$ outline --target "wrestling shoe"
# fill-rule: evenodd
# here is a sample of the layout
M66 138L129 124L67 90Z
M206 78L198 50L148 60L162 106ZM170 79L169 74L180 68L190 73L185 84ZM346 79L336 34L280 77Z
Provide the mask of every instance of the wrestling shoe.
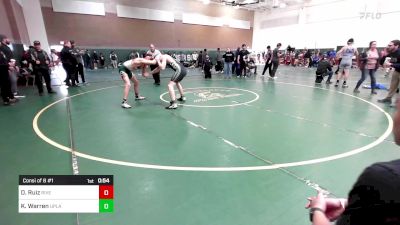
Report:
M123 102L121 105L121 107L126 109L131 108L132 108L127 102Z
M382 99L379 99L378 102L383 103L387 103L391 104L392 103L391 98L386 98Z
M178 106L176 102L172 101L171 101L169 106L165 107L167 109L176 109Z
M176 100L178 101L186 101L186 97L185 96L181 96L181 97Z

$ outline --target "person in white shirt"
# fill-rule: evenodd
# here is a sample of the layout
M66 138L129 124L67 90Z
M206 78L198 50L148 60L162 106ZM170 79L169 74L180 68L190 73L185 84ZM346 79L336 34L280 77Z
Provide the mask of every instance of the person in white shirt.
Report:
M146 55L150 56L154 59L158 58L161 54L161 52L157 49L156 49L154 44L150 44L150 48L147 52ZM160 85L160 72L153 74L154 84L156 85ZM155 65L150 65L150 69L153 70L158 67Z
M197 61L198 57L198 55L197 51L196 51L192 53L192 63L195 65Z

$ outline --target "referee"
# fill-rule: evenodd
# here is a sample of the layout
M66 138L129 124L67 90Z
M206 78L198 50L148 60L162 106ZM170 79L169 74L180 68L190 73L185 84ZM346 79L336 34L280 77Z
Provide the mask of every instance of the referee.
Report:
M161 56L161 52L159 50L155 49L155 45L154 44L150 44L150 49L147 51L146 55L149 55L154 59L159 56ZM159 86L160 84L160 72L158 72L153 74L154 84ZM150 65L150 67L152 71L158 67L158 65Z

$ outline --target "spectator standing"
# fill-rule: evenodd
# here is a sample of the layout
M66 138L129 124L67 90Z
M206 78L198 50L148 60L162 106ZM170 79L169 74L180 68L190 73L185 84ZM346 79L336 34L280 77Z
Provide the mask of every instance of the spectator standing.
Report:
M79 83L79 74L81 77L82 83L85 84L86 84L84 72L84 63L82 55L83 51L76 47L75 42L76 41L71 40L71 45L72 53L75 57L76 58L77 66L75 69L75 79L76 83ZM90 55L89 58L90 59ZM90 64L90 60L89 61Z
M223 58L225 62L224 63L224 70L225 78L229 78L230 79L232 74L231 70L232 66L232 62L234 61L234 53L229 49L231 48L227 48L227 50L223 56L221 57Z
M233 75L236 71L236 75L239 76L238 63L237 61L239 56L240 51L240 47L239 46L236 50L235 55L235 59L232 66L232 73Z
M65 82L67 86L71 86L75 87L77 86L75 82L75 72L77 65L76 57L72 54L71 44L70 41L64 41L64 46L62 50L61 51L60 56L63 66L63 67L66 72L67 76Z
M98 69L99 55L98 57L97 51L94 50L92 54L92 57L93 67L96 71Z
M245 58L251 53L247 50L247 46L246 44L242 44L242 49L241 49L237 58L237 62L240 67L239 68L239 72L237 77L242 77L242 76L246 78L246 63Z
M223 73L223 61L222 54L219 47L218 49L217 47L216 63L216 67L215 69L217 73Z
M198 55L197 51L194 51L192 54L192 64L195 65L197 61L198 57Z
M118 62L118 58L117 54L113 51L111 51L110 56L110 58L112 66L114 69L117 68Z
M15 59L11 59L10 61L9 68L9 74L11 86L11 90L13 94L17 99L18 96L21 97L23 96L18 95L18 91L17 86L18 76L20 71L18 66L16 65L16 61Z
M201 50L198 56L197 64L197 68L198 67L202 68L203 66L203 53Z
M4 35L0 35L0 81L1 95L3 102L3 104L7 106L11 104L16 102L17 100L14 96L11 90L11 84L9 74L9 68L11 60L14 59L13 53L9 47L7 46L11 43L9 39Z
M186 62L186 53L185 55L182 51L180 54L180 63L183 64Z
M276 72L278 68L279 64L279 60L282 55L279 50L281 46L281 43L278 43L276 48L273 50L272 55L271 64L272 62L272 71L270 73L270 78L274 79L278 78L276 76Z
M49 67L51 60L47 52L42 49L39 41L34 41L34 45L35 49L31 54L31 59L35 76L35 82L39 92L39 96L43 96L43 82L42 77L44 78L46 85L47 90L49 94L56 93L52 90L51 86L50 77L50 72L49 74L50 69Z
M361 53L360 57L359 58L359 67L361 71L361 77L356 86L353 92L355 93L359 93L360 92L358 89L364 81L368 73L370 75L371 83L371 94L378 94L375 90L376 83L375 74L376 71L379 67L379 58L380 58L378 50L376 49L376 45L377 45L375 41L371 41L369 45L369 49L365 52Z
M202 53L202 56L203 64L202 68L204 68L204 64L206 59L206 57L208 54L207 49L204 49Z
M382 59L384 68L394 68L394 72L393 72L391 81L389 91L386 98L378 100L378 102L385 103L389 103L393 102L391 100L398 88L400 83L400 50L399 46L400 44L400 40L393 40L388 44L387 49L386 48L388 54Z
M204 61L206 59L206 55L208 55L207 49L204 49L202 53L202 57Z
M205 79L210 79L212 78L211 74L211 70L213 65L211 61L209 56L207 55L206 54L205 59L203 64L204 76L205 74Z
M305 59L304 67L312 67L310 66L312 62L312 54L310 49L306 49L305 47L304 61Z
M87 69L91 69L91 63L92 65L91 60L91 58L89 50L86 50L84 56L83 54L84 63L84 67Z
M105 64L105 58L103 53L100 53L99 60L99 62L100 68L104 68Z
M270 46L268 44L267 49L267 50L264 55L265 64L264 67L262 74L262 76L264 76L267 69L269 69L269 74L271 74L271 67L272 51Z

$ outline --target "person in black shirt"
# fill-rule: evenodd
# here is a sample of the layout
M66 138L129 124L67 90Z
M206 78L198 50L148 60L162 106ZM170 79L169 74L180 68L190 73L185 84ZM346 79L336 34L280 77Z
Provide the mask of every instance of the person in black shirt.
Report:
M105 64L105 58L103 53L100 53L99 60L99 62L100 68L104 68Z
M323 77L328 75L328 80L327 78L326 84L330 84L331 82L330 80L333 74L332 67L330 63L326 58L327 56L324 54L321 59L321 60L318 64L318 66L316 72L316 78L315 83L320 84L323 80L325 78Z
M250 73L254 70L254 75L257 75L257 68L255 56L251 57L249 57L249 60L247 62L247 68L249 69Z
M386 98L378 100L378 102L385 103L391 103L392 98L395 94L399 86L400 82L400 40L393 40L388 44L387 49L388 55L382 57L381 62L385 68L394 68L395 71L393 72L391 81L389 91Z
M213 65L211 61L209 56L207 55L206 54L205 59L203 63L203 67L205 78L206 79L210 79L212 78L211 71Z
M50 61L51 61L49 56L48 56L47 52L41 49L41 45L39 41L34 41L34 51L31 52L31 61L32 63L35 76L35 82L38 88L39 94L41 97L43 94L43 84L42 77L44 78L46 85L46 86L48 93L56 93L52 90L51 86L49 68Z
M238 77L239 75L239 68L238 70L239 64L237 63L238 55L239 57L240 47L238 47L235 52L235 57L232 67L232 74L235 74L235 72Z
M30 51L26 50L25 50L21 58L20 63L21 67L20 68L20 74L25 77L26 83L27 85L29 81L29 79L33 73L30 66L31 64L31 56Z
M16 102L17 100L14 96L11 90L11 83L9 75L9 68L11 59L15 59L11 50L8 46L10 44L10 40L4 35L0 35L0 81L1 95L3 102L4 105L9 105L12 103Z
M309 49L307 49L304 55L305 65L305 67L312 67L310 66L312 61L312 60L311 56L312 58L311 50Z
M72 86L75 87L77 86L75 82L75 71L77 64L76 58L75 57L72 53L71 45L70 41L66 41L65 40L63 49L61 51L60 56L62 63L67 75L67 77L65 81L67 86L71 86L71 82L72 84Z
M246 44L242 44L242 49L241 49L237 58L237 62L240 66L239 72L237 78L238 76L238 78L243 76L246 77L246 66L245 57L250 53L247 49L247 48Z
M76 47L75 43L76 42L72 40L70 41L71 45L72 53L76 59L77 63L77 67L75 69L75 79L76 83L79 83L79 74L81 75L81 79L83 84L86 84L84 72L84 67L83 63L82 51L78 48ZM89 60L90 62L90 58L89 56Z
M264 57L265 61L265 65L262 73L262 76L264 76L267 69L269 69L269 73L271 74L271 67L272 51L270 46L268 44L267 48L267 52L265 52Z
M204 49L202 53L202 57L203 61L203 63L206 57L206 55L208 55L207 49Z
M231 78L231 73L232 63L234 60L234 53L229 49L231 48L227 48L227 50L223 56L222 57L224 60L224 70L225 78Z
M94 69L98 69L98 64L99 58L97 52L94 50L92 54L93 67Z
M281 46L281 43L278 43L276 48L273 50L272 55L271 64L272 62L272 71L270 71L270 78L275 79L276 77L275 75L278 67L279 65L279 58L280 58L282 54L279 53L279 50Z
M202 69L203 63L203 56L202 51L200 51L198 56L197 63L197 67L201 67Z
M84 67L87 69L90 69L91 67L91 63L92 65L91 60L92 62L91 57L89 51L90 50L85 50L85 54L83 56L84 63Z

